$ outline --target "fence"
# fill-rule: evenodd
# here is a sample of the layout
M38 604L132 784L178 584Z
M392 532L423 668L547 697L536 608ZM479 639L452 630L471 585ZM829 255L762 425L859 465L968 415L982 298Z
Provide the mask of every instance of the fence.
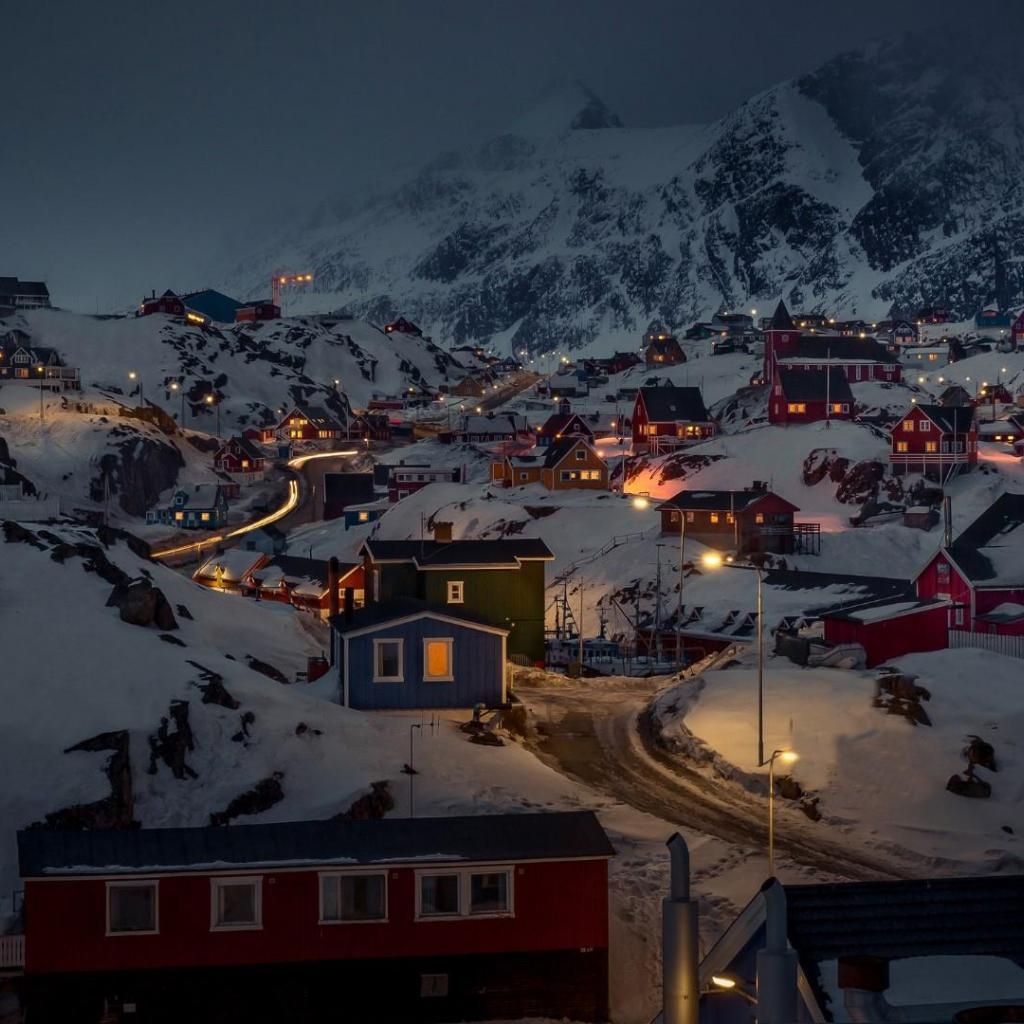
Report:
M0 936L0 969L5 969L23 967L25 962L25 936L21 934Z
M973 631L950 629L949 634L949 648L979 648L1010 657L1024 659L1024 636L1014 635L985 634Z

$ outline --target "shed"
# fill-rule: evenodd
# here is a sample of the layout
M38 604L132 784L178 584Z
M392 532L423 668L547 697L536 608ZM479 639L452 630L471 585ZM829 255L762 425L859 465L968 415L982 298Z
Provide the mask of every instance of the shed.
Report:
M866 663L869 668L906 654L938 650L948 648L947 618L948 602L936 599L921 599L909 595L902 599L886 598L828 610L822 613L825 642L831 646L853 643L862 645L866 653Z
M332 618L334 662L338 667L340 701L344 706L361 709L408 708L471 708L478 704L496 708L506 703L506 647L509 631L463 613L456 615L430 608L425 601L407 597L368 605L361 610Z
M348 506L370 502L374 500L374 473L323 473L323 520L331 520L341 517Z

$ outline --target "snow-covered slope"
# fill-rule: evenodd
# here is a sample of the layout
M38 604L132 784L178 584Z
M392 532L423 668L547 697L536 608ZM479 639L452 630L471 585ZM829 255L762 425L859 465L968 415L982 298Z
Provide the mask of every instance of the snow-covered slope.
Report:
M937 36L896 39L834 58L817 71L759 94L714 125L627 129L582 85L544 99L538 108L477 148L440 155L397 189L383 192L355 208L325 205L310 225L219 274L231 287L255 295L275 268L287 265L314 271L313 290L294 300L300 309L344 308L375 321L405 310L447 339L546 349L633 340L653 317L677 327L724 306L763 305L783 294L793 305L871 317L924 302L946 302L969 313L993 298L1005 305L1024 294L1024 263L1020 262L1024 198L1017 170L1024 155L1024 99L1019 61L993 57L991 38L946 40Z

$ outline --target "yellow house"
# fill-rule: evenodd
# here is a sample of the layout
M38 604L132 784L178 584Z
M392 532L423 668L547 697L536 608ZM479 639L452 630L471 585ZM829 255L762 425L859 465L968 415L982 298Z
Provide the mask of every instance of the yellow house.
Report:
M544 449L521 455L507 455L492 463L491 481L509 487L540 483L546 488L553 491L579 488L607 490L609 485L609 474L607 465L592 446L583 438L569 437L554 442Z

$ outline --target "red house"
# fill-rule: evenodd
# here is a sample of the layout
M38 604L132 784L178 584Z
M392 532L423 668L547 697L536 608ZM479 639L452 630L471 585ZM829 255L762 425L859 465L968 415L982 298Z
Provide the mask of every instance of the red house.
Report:
M185 305L181 298L169 288L159 298L154 291L151 297L143 299L137 312L138 317L160 313L176 316L185 316Z
M571 407L568 400L562 400L559 404L559 411L548 418L537 431L536 442L538 446L546 446L565 437L580 437L592 444L594 437L594 433L591 427L579 414L571 412Z
M265 466L265 457L262 451L245 437L233 436L214 454L214 468L235 478L241 478L250 483L263 478Z
M1011 335L1015 349L1019 349L1024 348L1024 310L1013 320L1011 327Z
M970 472L977 465L977 430L974 407L968 406L947 406L914 404L890 430L890 465L894 475L919 473L932 480L943 481L962 472Z
M768 405L769 423L782 425L817 422L828 419L841 420L853 420L855 413L855 401L846 376L842 369L790 369L777 365L772 379L770 400Z
M344 427L324 408L316 406L297 405L280 421L279 425L264 433L285 438L291 441L332 441L345 437Z
M939 551L928 562L914 580L918 597L940 599L947 603L948 625L951 630L987 635L1024 636L1024 528L1024 494L1004 493L961 534L952 545ZM1024 647L1014 653L1024 653Z
M423 331L415 324L408 320L402 315L395 320L389 323L385 324L383 329L386 334L398 333L420 337L423 337Z
M306 821L210 828L82 831L25 830L17 834L24 891L26 1015L38 1024L127 1019L143 1023L179 1021L319 1022L336 1018L343 1003L374 1022L548 1018L599 1021L608 1019L608 859L615 853L592 811L460 817Z
M934 599L917 599L910 595L903 598L881 598L821 613L825 643L831 646L856 643L865 648L866 666L870 668L906 654L946 649L949 645L947 621L948 607L945 601Z
M309 612L324 620L332 613L330 566L329 561L284 555L276 555L261 563L242 578L240 585L241 592L259 599L291 604L296 609ZM354 607L361 607L364 601L364 571L362 563L339 563L334 611L343 607L345 591L352 589Z
M634 451L656 453L705 440L715 435L716 427L707 410L700 389L696 387L640 387L635 400L631 422Z
M235 323L272 320L281 318L281 307L267 300L258 300L239 307L235 312Z

